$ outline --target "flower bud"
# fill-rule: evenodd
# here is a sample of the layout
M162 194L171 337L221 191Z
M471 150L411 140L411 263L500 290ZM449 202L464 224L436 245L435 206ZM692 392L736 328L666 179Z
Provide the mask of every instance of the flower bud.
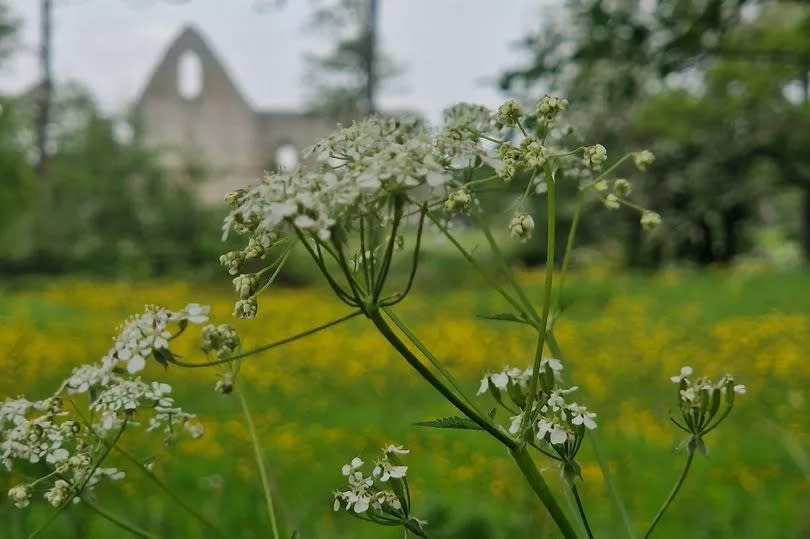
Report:
M237 318L249 320L254 318L257 312L257 302L255 296L250 297L245 299L241 299L236 302L233 314Z
M648 166L654 162L655 158L653 153L647 150L643 150L634 154L634 162L636 167L641 171L645 171L648 167Z
M258 286L259 280L258 276L255 274L242 274L233 279L233 284L240 299L246 299L254 295Z
M444 204L445 209L449 212L468 214L472 201L472 197L470 193L465 187L450 194Z
M511 237L525 243L530 239L535 225L533 218L528 214L516 214L509 223L509 228Z
M607 153L605 147L600 144L595 145L584 148L583 161L586 167L592 170L600 170L607 158Z
M538 103L536 107L536 112L537 116L548 121L552 120L561 112L567 109L568 105L568 100L563 98L553 97L546 94Z
M617 196L623 197L629 195L632 190L632 186L628 180L624 179L618 179L614 181L613 189Z
M603 202L605 207L610 210L615 210L619 209L620 205L618 198L612 193L607 195Z
M18 485L11 488L8 492L8 497L14 504L18 508L26 508L30 503L31 493L30 488L26 485Z
M520 119L523 115L522 105L516 99L510 99L502 104L498 109L496 120L498 124L506 126L514 126Z
M234 385L233 374L232 372L224 372L221 377L216 383L214 388L216 392L223 394L230 394L233 390Z
M61 507L69 499L71 492L70 484L61 479L55 481L53 488L46 492L44 498L54 507Z
M642 228L647 231L652 231L656 229L661 223L661 216L657 213L653 211L645 210L642 214L640 221Z

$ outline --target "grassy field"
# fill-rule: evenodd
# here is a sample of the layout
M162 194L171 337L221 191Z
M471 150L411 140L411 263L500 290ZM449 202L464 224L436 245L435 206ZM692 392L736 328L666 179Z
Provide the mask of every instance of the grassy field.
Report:
M667 379L685 364L711 376L730 371L749 389L727 422L707 438L710 456L698 458L681 494L657 530L660 538L781 538L810 536L810 292L810 274L665 273L655 277L582 275L570 280L570 307L558 327L558 338L568 360L566 380L581 387L581 399L599 413L598 439L639 530L649 521L679 474L685 456L673 450L682 438L666 418L676 403L675 387ZM552 525L528 490L505 451L478 432L423 430L411 423L454 413L391 350L364 319L356 318L329 331L246 360L241 381L254 410L284 522L304 538L393 538L402 536L331 511L331 491L342 486L341 465L355 455L371 459L388 440L400 441L412 450L408 460L416 514L430 520L434 538L554 537ZM191 301L211 304L215 321L237 325L247 349L340 316L346 309L319 289L276 289L262 297L259 316L252 322L231 322L231 290L171 283L120 284L59 280L4 283L0 296L0 399L22 393L41 398L77 364L97 360L108 348L118 323L150 302L177 309ZM154 363L145 376L164 377L173 385L181 406L202 416L207 436L169 448L133 429L122 444L141 459L155 458L155 471L177 493L209 516L231 537L270 537L269 528L247 434L236 400L213 392L215 372L171 369L164 375ZM476 320L474 314L505 311L497 295L470 279L462 288L411 295L397 311L474 394L485 370L528 365L533 349L532 333L514 325ZM163 537L208 537L198 524L133 468L118 460L128 477L96 491L104 505ZM584 479L581 489L597 537L621 537L621 525L589 445L580 453ZM43 537L118 537L122 533L78 507L65 512ZM23 511L1 502L2 537L24 538L53 511L42 503ZM201 359L193 331L174 349L190 360ZM529 290L539 298L540 275L524 274ZM546 479L559 491L558 470L544 462ZM21 477L2 473L0 484L4 491Z

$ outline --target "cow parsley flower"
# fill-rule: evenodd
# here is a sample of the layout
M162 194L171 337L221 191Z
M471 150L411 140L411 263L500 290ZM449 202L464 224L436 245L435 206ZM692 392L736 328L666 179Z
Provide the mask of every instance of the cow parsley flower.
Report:
M607 152L604 146L600 144L595 145L584 148L583 161L586 167L592 170L600 170L607 158Z
M45 493L44 497L53 507L60 507L67 502L71 495L71 488L68 482L58 478L55 482L53 487Z
M17 508L24 508L30 505L31 491L27 485L18 485L11 488L8 492L8 497Z
M553 120L559 113L567 109L569 103L567 99L546 95L541 98L536 107L536 112L537 116L546 120L549 121Z
M515 99L510 99L499 106L497 114L497 123L506 126L513 126L517 124L523 115L523 109L521 104Z
M530 239L535 226L534 220L531 215L523 213L521 214L517 214L510 220L508 228L509 228L511 237L524 243Z

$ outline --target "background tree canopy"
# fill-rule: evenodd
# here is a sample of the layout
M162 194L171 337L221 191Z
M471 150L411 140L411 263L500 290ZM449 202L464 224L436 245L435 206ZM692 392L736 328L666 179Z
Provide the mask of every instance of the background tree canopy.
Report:
M533 95L541 89L566 95L574 102L587 104L588 131L582 134L587 140L600 141L616 153L639 147L650 147L658 157L649 179L642 187L648 205L661 211L667 224L654 241L643 246L631 228L610 231L624 238L626 258L629 263L656 263L670 259L705 263L727 262L761 244L762 225L777 230L782 240L801 239L805 257L810 258L810 183L808 177L807 133L810 126L808 112L808 75L810 67L810 9L803 3L708 0L700 2L655 1L572 1L540 29L520 42L531 58L524 67L504 73L499 81L504 90Z

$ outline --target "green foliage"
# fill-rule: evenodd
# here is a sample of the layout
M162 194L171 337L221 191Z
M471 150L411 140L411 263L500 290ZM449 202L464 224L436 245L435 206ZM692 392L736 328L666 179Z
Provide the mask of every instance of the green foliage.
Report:
M660 210L667 224L649 245L641 245L635 228L623 226L607 228L600 221L596 230L624 240L629 263L659 263L665 260L689 260L701 263L726 263L752 248L752 228L765 225L796 231L796 216L781 215L776 195L787 186L797 186L806 198L803 222L810 223L810 168L807 161L808 108L807 89L810 60L810 10L804 5L792 3L765 4L760 2L713 0L686 3L663 0L653 2L592 0L571 3L566 10L556 13L552 22L522 43L532 57L525 67L505 73L500 82L505 89L530 91L542 84L578 103L586 103L589 127L580 134L588 140L599 140L619 151L648 146L658 157L651 169L653 179L638 187L647 204ZM803 233L810 257L810 225L805 223ZM584 238L594 233L586 227ZM768 221L767 214L780 216Z
M214 269L221 245L218 240L217 211L201 207L196 199L190 182L169 173L160 163L159 153L143 146L139 127L133 118L119 118L103 115L85 90L70 85L59 92L53 109L54 127L51 133L52 152L47 178L32 181L33 175L20 150L0 152L0 166L17 172L9 175L20 188L5 192L0 204L22 209L23 226L6 229L8 252L4 253L0 265L6 272L60 273L67 272L136 276L164 274L194 267ZM0 137L19 138L26 135L25 122L8 128L0 122ZM27 208L20 200L32 201Z
M319 2L312 15L311 28L320 35L327 35L332 42L331 51L321 55L311 54L306 59L309 66L307 81L314 88L309 101L309 107L312 112L332 118L351 118L375 110L376 89L399 73L399 69L385 53L381 52L374 27L375 23L371 5L379 0L335 0L330 2Z

